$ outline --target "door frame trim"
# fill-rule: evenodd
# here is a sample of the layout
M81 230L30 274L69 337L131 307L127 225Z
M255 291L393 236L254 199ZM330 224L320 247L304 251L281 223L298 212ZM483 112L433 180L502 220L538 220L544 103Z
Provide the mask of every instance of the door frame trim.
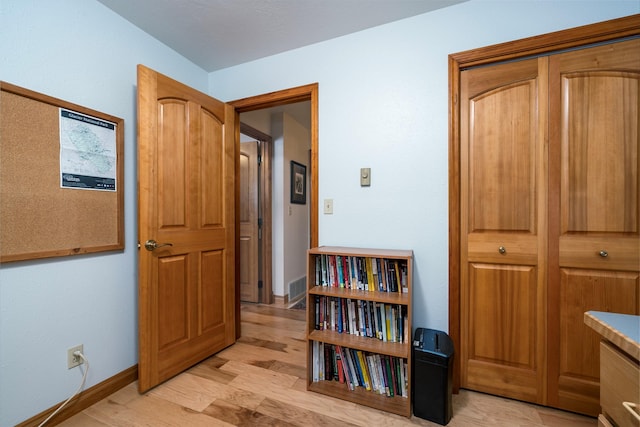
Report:
M591 44L600 43L622 38L640 35L640 13L625 17L513 41L452 54L449 55L449 169L448 177L449 183L448 219L449 223L449 334L454 344L454 348L460 349L461 342L460 301L460 173L460 109L459 105L460 81L460 72L466 68L545 54L564 49L571 49ZM456 357L453 368L453 387L456 394L460 387L460 375L461 361Z
M236 123L240 122L239 115L241 113L306 101L310 101L311 117L311 127L310 131L311 143L310 190L309 200L310 204L310 236L309 247L312 248L318 245L318 165L318 99L319 83L310 84L227 102L236 110ZM239 272L239 259L237 256L236 261L236 336L240 338L240 299ZM239 209L239 169L236 167L236 209ZM239 250L239 235L236 235L236 249ZM239 227L239 218L236 216L236 226ZM239 151L239 137L237 141Z

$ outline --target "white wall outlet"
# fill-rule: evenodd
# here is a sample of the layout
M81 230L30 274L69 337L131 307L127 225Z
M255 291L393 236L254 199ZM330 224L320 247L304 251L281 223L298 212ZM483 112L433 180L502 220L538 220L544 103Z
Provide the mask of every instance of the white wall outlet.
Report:
M324 199L324 214L333 214L333 200L331 199Z
M67 351L67 361L68 369L70 369L80 365L84 363L84 361L81 356L76 356L74 353L77 351L84 354L83 349L83 344L69 348Z

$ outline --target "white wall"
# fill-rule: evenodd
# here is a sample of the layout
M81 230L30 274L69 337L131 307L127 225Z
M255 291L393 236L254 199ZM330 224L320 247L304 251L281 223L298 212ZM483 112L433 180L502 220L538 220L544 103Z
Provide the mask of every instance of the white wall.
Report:
M94 0L1 0L0 5L0 79L26 88L123 118L125 129L125 251L36 261L8 263L0 265L0 426L12 426L66 399L79 385L82 374L80 369L67 370L66 349L80 343L91 364L86 386L90 387L136 364L137 360L137 284L136 157L136 64L142 63L206 93L208 85L208 74ZM36 127L38 118L30 118Z
M415 254L414 287L414 326L448 330L448 102L448 54L507 41L639 13L640 4L637 0L563 1L495 1L474 0L465 3L209 74L210 94L224 100L238 99L315 82L319 82L319 199L332 198L334 202L334 215L322 215L322 202L319 207L319 244L338 245L413 249ZM359 171L360 167L371 167L371 187L359 187Z
M274 294L281 296L288 295L288 283L306 276L306 252L309 247L309 170L310 131L286 113L277 113L272 117L274 132L274 138L281 134L283 142L282 162L280 172L282 183L281 207L279 210L282 214L282 246L280 255L274 252L274 270L276 262L282 270L282 280L278 283L274 283ZM290 199L291 179L291 160L307 166L307 203L303 205L291 203Z

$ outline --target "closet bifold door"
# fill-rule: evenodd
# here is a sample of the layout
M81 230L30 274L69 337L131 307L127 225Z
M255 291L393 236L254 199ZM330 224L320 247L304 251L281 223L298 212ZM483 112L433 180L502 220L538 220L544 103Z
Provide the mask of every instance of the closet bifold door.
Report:
M543 57L476 68L463 71L460 78L460 193L460 239L461 387L536 403L545 403L546 381L546 340L547 212L547 92L548 59Z
M583 324L584 311L593 310L632 314L639 314L640 227L639 128L640 39L632 39L550 56L550 161L549 282L548 405L596 416L599 410L599 336Z

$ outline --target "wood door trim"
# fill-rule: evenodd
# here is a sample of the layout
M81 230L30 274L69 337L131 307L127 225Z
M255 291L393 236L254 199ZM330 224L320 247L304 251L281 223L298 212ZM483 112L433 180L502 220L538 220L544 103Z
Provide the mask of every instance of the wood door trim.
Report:
M539 55L566 49L638 35L640 24L640 14L630 16L588 25L573 28L489 46L452 54L449 58L454 58L461 68L482 65L520 58L527 56Z
M237 113L241 113L304 101L310 101L311 111L311 158L310 209L310 247L316 247L318 243L318 125L318 83L311 84L240 99L227 102L235 108Z
M460 112L459 108L460 74L461 70L473 66L490 64L535 55L548 54L555 51L583 46L621 38L640 35L640 14L560 31L466 51L449 55L449 226L449 333L454 343L454 347L459 349L461 344L460 317L460 151ZM460 385L460 358L455 358L454 363L454 391L458 392Z
M239 113L252 111L305 101L310 101L311 115L311 159L310 172L311 176L310 189L310 247L316 247L318 243L318 152L318 82L306 85L240 99L228 102L236 110L237 138L237 163L239 163ZM240 337L241 318L240 313L239 258L236 258L236 336ZM239 206L239 164L236 164L236 210ZM236 248L239 249L239 237L236 236ZM239 218L236 218L236 226L239 226Z

